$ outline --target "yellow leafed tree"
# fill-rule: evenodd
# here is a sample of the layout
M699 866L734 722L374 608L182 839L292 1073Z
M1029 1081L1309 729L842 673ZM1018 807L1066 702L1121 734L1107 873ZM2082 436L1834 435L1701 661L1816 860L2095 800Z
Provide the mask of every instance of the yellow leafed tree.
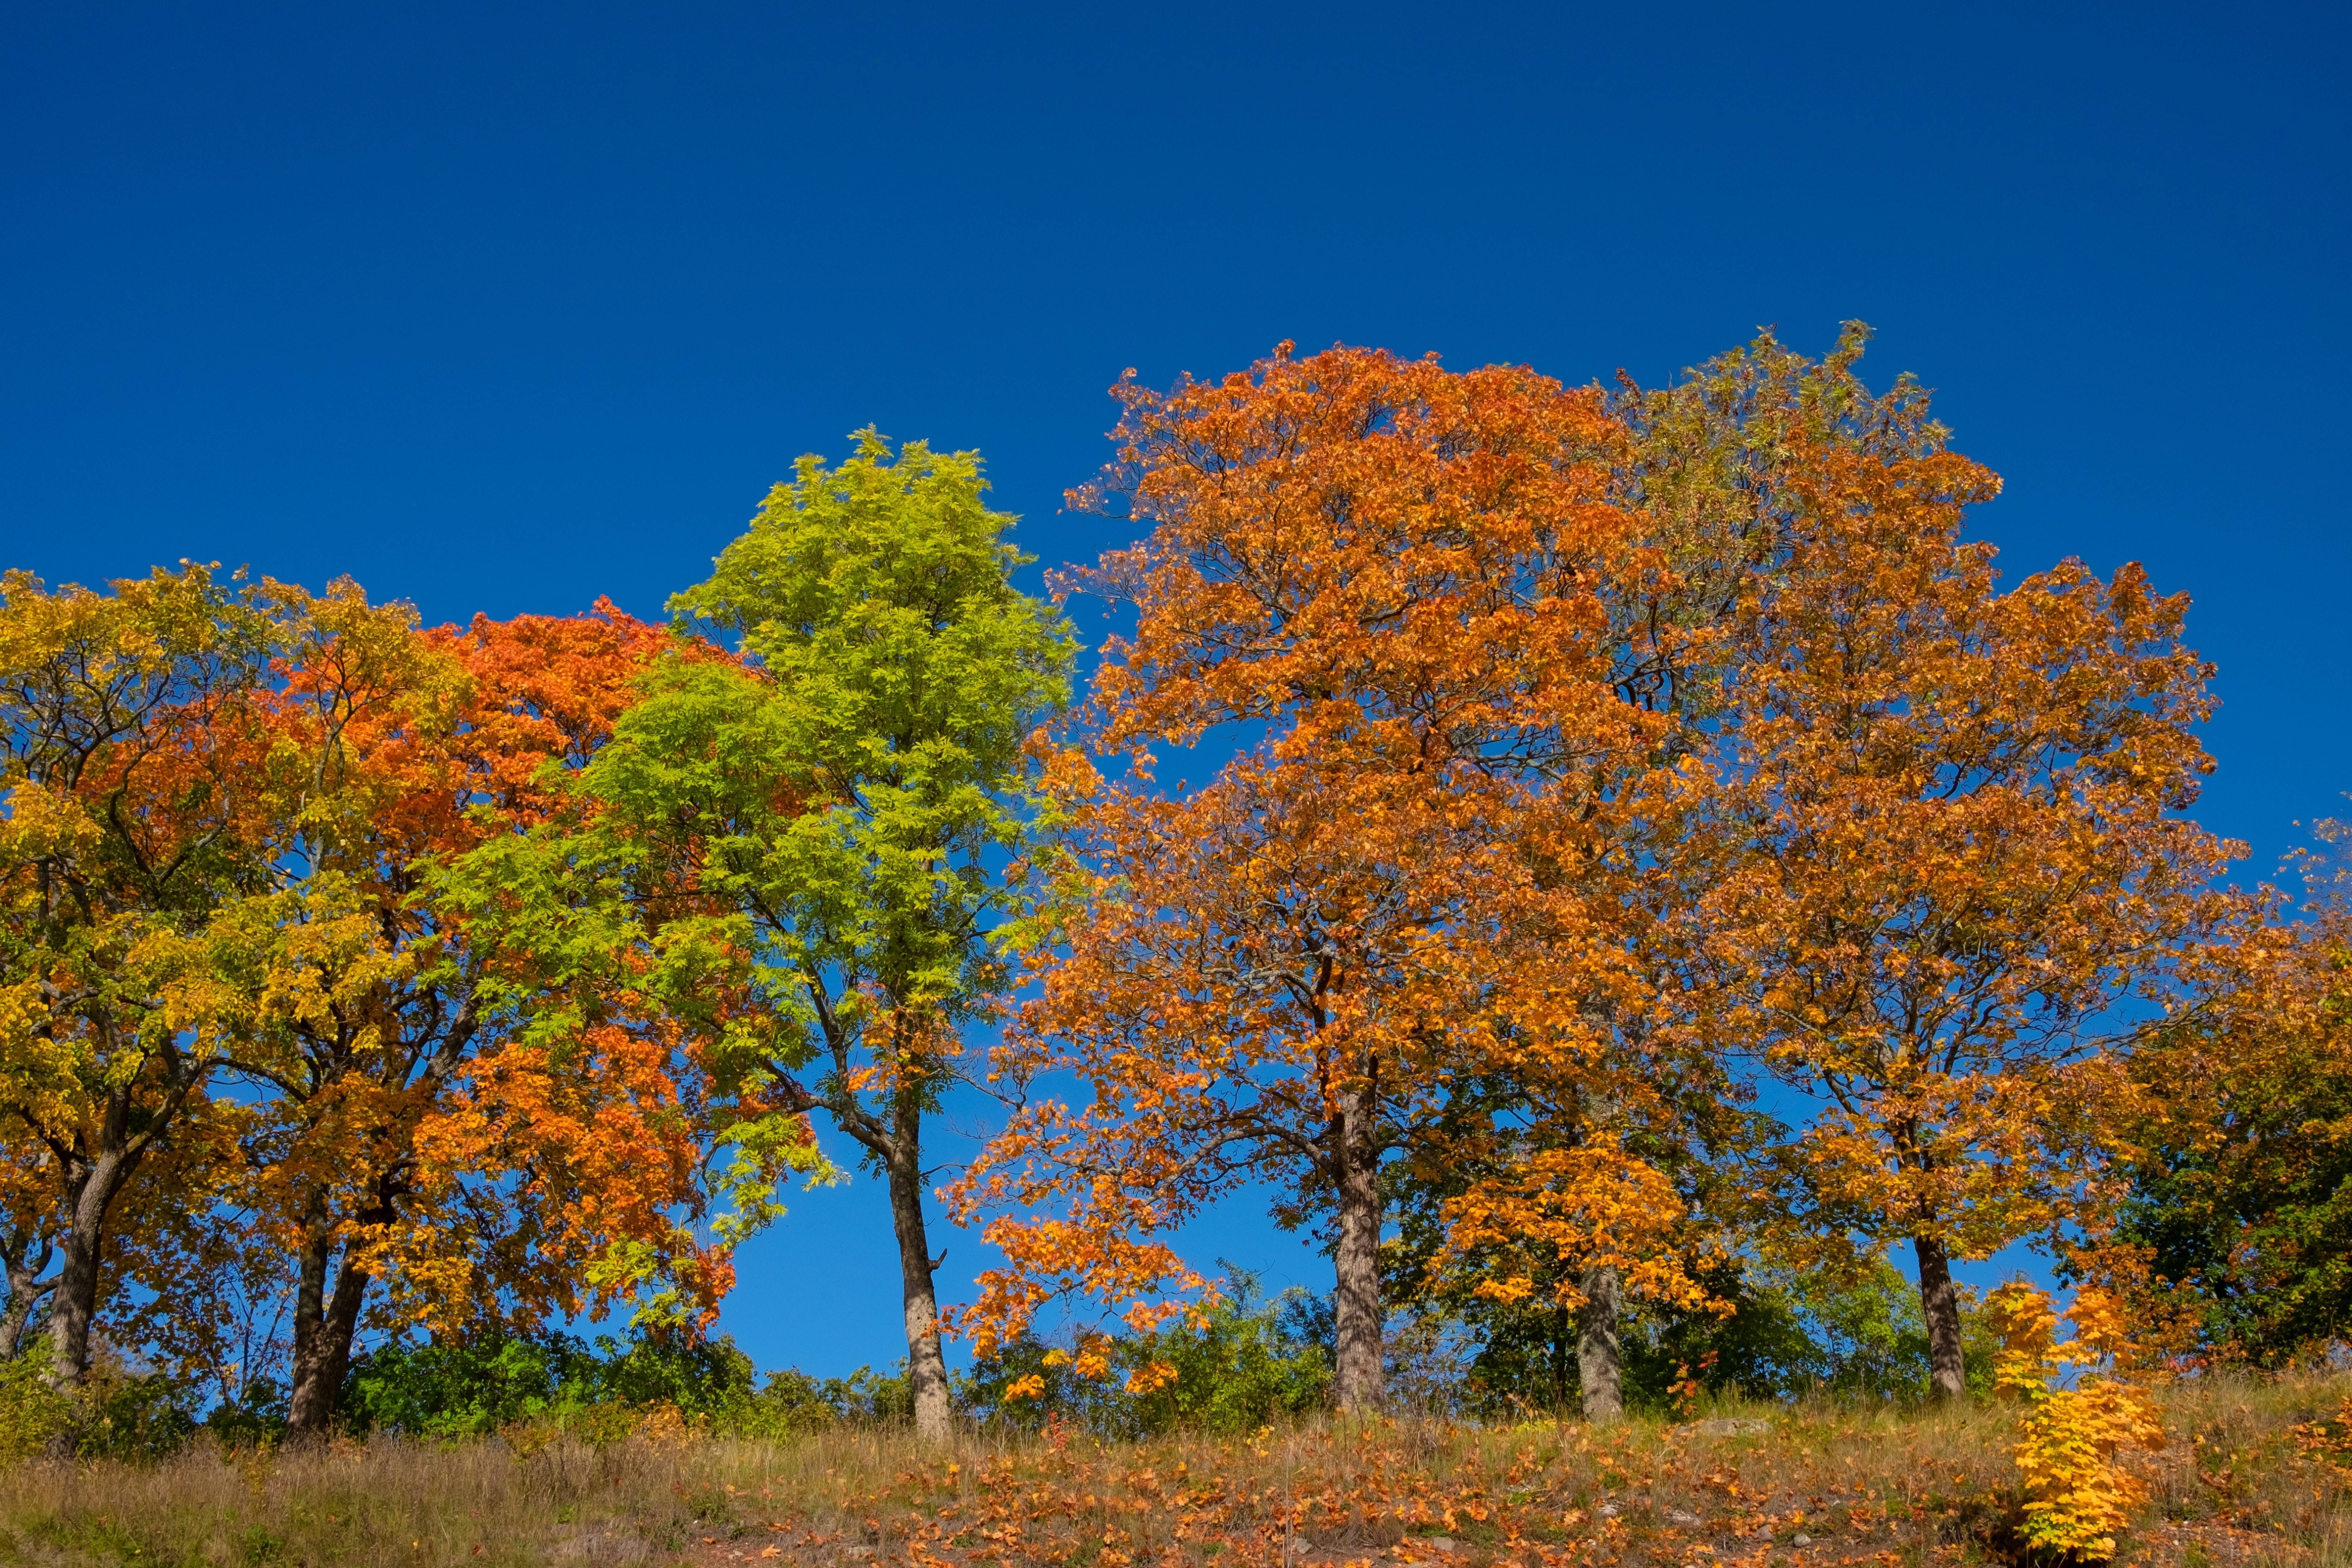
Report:
M2105 1366L2121 1373L2129 1358L2125 1322L2117 1300L2095 1289L2084 1288L2065 1315L2076 1332L2062 1344L2054 1336L2060 1319L2046 1293L2019 1281L1998 1289L1988 1298L1985 1313L2003 1344L1994 1370L2000 1392L2023 1403L2020 1439L2012 1452L2023 1483L2022 1534L2032 1546L2100 1561L2112 1556L2130 1508L2146 1495L2143 1482L2115 1461L2124 1448L2162 1447L2162 1425L2149 1393L2116 1376L2090 1375L2090 1369Z

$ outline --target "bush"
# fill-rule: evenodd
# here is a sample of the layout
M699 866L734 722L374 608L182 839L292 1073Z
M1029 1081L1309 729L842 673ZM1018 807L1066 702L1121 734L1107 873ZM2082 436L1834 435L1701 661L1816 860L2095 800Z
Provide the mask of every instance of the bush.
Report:
M184 1447L199 1427L184 1389L162 1373L133 1374L116 1365L100 1363L85 1380L75 1421L74 1449L78 1457L138 1460L162 1459Z
M793 1368L771 1373L763 1386L731 1415L728 1428L740 1436L772 1437L797 1431L836 1425L892 1427L912 1424L913 1400L911 1382L902 1359L895 1372L884 1373L864 1366L846 1377L820 1379Z
M722 1424L753 1400L754 1365L729 1337L690 1339L683 1335L643 1336L624 1346L606 1337L597 1342L604 1355L594 1360L583 1389L596 1399L636 1408L676 1407L688 1420Z
M583 1391L593 1383L596 1360L583 1342L560 1334L529 1338L390 1343L354 1359L342 1398L345 1419L352 1426L435 1438L488 1435L509 1425L548 1417L564 1409L594 1403Z
M50 1386L47 1378L50 1356L46 1342L35 1341L15 1358L0 1364L0 1460L16 1460L41 1454L58 1441L73 1426L74 1405L70 1396Z
M687 1426L763 1438L839 1422L884 1423L912 1419L908 1380L861 1370L847 1379L815 1380L797 1372L776 1373L756 1390L753 1363L729 1338L692 1339L683 1335L642 1334L626 1341L603 1336L593 1344L570 1335L548 1334L526 1338L390 1344L355 1361L345 1392L345 1418L352 1426L442 1439L501 1432L566 1433L592 1443L617 1440L656 1415Z
M80 1458L143 1460L163 1458L183 1447L198 1426L182 1389L162 1374L134 1373L110 1355L100 1354L78 1391L55 1388L49 1382L50 1353L47 1342L37 1340L0 1367L0 1460L65 1450Z

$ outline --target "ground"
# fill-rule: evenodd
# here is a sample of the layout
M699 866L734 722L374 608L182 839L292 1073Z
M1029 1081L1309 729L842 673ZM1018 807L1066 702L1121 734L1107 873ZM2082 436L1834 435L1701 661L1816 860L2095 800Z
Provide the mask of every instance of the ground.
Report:
M772 1445L696 1436L672 1428L594 1448L541 1433L443 1448L381 1440L305 1453L193 1451L152 1467L36 1462L0 1474L0 1562L71 1568L124 1565L664 1563L1187 1565L1401 1563L1765 1568L1911 1567L2025 1561L2014 1539L2013 1411L1988 1402L1961 1408L1726 1407L1686 1421L1639 1420L1605 1431L1566 1423L1481 1429L1414 1419L1316 1424L1236 1439L1191 1435L1126 1446L1067 1434L966 1436L950 1450L924 1450L900 1433L831 1430ZM2269 1563L2352 1568L2352 1438L2329 1418L2352 1412L2352 1381L2204 1379L2164 1391L2167 1447L2130 1459L2146 1496L2117 1541L2116 1562L2169 1568Z

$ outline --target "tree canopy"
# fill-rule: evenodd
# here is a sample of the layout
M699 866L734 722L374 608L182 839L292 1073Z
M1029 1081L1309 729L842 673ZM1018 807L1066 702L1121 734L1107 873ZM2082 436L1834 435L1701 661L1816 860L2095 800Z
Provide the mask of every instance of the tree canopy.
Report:
M1157 390L1123 378L1112 463L1068 500L1141 536L1046 583L1121 617L1073 709L1081 650L1058 599L1033 594L977 455L858 431L842 461L806 456L658 625L616 608L436 626L341 578L319 590L189 563L94 589L0 577L0 1350L71 1405L105 1368L138 1363L247 1419L282 1376L286 1428L309 1439L408 1400L400 1378L717 1376L745 1399L740 1356L711 1337L746 1240L784 1220L785 1184L875 1175L887 1190L908 1363L856 1397L946 1439L958 1397L945 1338L967 1335L989 1418L1034 1424L1038 1400L1118 1424L1251 1419L1320 1399L1370 1412L1438 1338L1468 1335L1477 1410L1576 1407L1597 1422L1700 1384L2023 1393L2033 1445L2137 1440L2137 1397L2100 1378L2061 1398L2051 1367L2291 1363L2352 1332L2352 1061L2341 829L2323 824L2300 900L2226 881L2242 848L2198 825L2215 670L2189 646L2187 595L2070 560L2007 581L1973 523L2001 481L1957 448L1912 377L1871 390L1858 323L1817 362L1765 334L1663 386L1568 384L1520 365L1463 370L1345 345ZM1264 1306L1176 1245L1175 1231L1246 1188L1330 1254L1330 1292ZM2081 1287L2066 1346L2054 1305L2018 1286L1973 1316L1955 1269L2026 1242ZM2049 1541L2103 1541L2121 1491L2073 1513L2045 1498ZM617 1311L639 1341L607 1368L565 1335ZM976 1296L941 1301L945 1257L970 1247ZM987 1122L968 1158L939 1133L965 1110Z

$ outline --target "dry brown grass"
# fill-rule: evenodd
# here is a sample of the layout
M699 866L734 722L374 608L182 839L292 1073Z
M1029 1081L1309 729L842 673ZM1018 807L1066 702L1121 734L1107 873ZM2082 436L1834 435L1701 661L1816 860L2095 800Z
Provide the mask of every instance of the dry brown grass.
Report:
M1193 1436L1125 1446L1077 1438L966 1439L950 1452L925 1451L899 1434L833 1431L782 1444L646 1438L599 1449L559 1442L528 1454L496 1441L446 1448L386 1441L289 1455L194 1451L159 1466L31 1463L0 1474L0 1562L85 1568L100 1564L500 1564L659 1563L1209 1564L1419 1562L1908 1568L2006 1559L2011 1413L1997 1405L1927 1411L1822 1406L1795 1410L1726 1408L1692 1426L1638 1421L1607 1433L1568 1425L1481 1430L1412 1423L1321 1424L1234 1442ZM2189 1568L2241 1563L2352 1568L2352 1476L2296 1449L2295 1426L2332 1413L2352 1388L2344 1380L2259 1384L2214 1381L2167 1392L2169 1449L2139 1460L2151 1491L2120 1560Z

